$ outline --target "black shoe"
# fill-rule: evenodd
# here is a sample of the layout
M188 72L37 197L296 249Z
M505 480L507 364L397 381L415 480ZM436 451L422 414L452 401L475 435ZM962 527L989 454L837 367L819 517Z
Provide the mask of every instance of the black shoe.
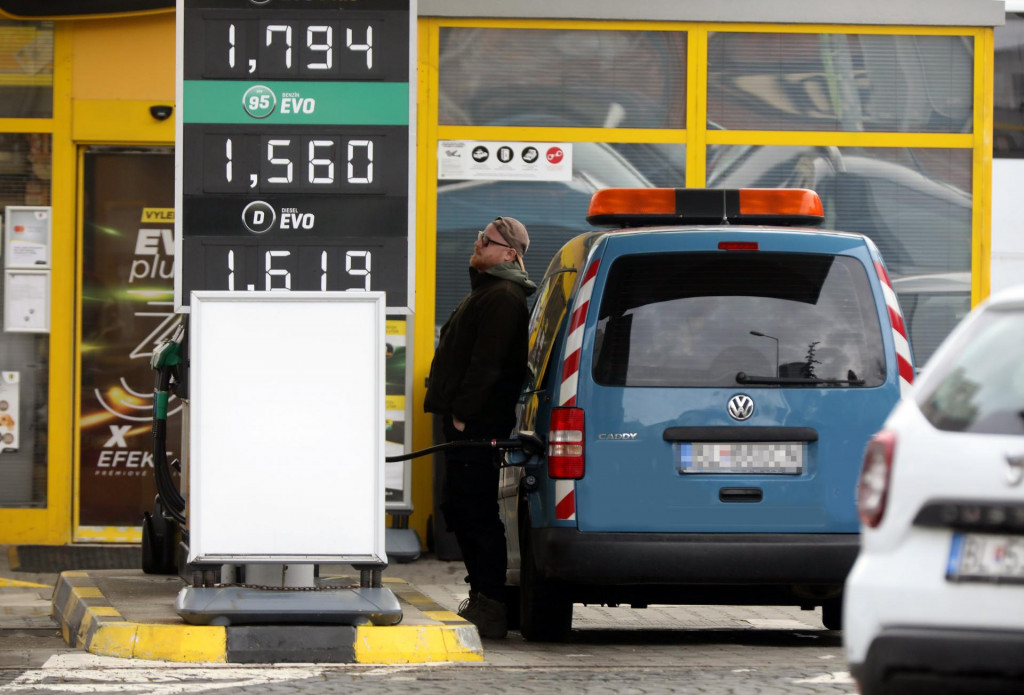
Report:
M479 594L471 591L469 597L460 603L457 613L463 619L476 624L474 617L479 611L479 605L478 598Z
M467 610L468 615L463 616L476 626L481 637L491 639L502 639L506 637L508 631L507 622L507 609L505 603L482 594L478 593L475 598L475 610L471 611Z

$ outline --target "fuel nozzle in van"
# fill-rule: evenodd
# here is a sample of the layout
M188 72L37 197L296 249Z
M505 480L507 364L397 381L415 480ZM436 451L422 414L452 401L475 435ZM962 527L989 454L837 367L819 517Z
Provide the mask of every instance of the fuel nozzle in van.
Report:
M543 439L533 432L521 431L506 439L494 439L464 440L448 442L404 454L386 457L385 461L390 463L404 461L442 451L458 448L476 448L501 450L503 454L503 466L525 466L538 465L540 461L540 455L544 453L546 447Z

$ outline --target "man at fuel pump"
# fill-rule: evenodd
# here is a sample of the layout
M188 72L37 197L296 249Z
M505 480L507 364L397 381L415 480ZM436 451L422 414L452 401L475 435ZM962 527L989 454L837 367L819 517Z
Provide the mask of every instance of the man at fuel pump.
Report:
M526 226L512 217L497 217L478 233L470 263L471 290L442 327L427 383L424 410L441 416L446 442L508 438L515 424L514 410L527 370L528 316L526 298L537 289L524 270L523 257L530 243ZM470 597L460 608L459 615L476 625L482 638L504 638L507 632L507 614L504 596L506 565L506 543L497 505L498 453L491 448L451 448L445 454L445 480L441 507L450 531L454 533L467 569Z

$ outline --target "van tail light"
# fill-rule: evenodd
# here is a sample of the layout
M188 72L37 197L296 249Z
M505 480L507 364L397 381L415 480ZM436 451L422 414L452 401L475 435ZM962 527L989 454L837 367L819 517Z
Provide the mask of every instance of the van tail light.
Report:
M557 407L552 409L548 439L548 476L554 479L581 479L584 474L584 409L572 407Z
M865 526L872 528L879 526L884 514L888 495L896 438L895 433L888 431L883 431L876 434L870 441L867 446L857 489L857 506L860 519Z

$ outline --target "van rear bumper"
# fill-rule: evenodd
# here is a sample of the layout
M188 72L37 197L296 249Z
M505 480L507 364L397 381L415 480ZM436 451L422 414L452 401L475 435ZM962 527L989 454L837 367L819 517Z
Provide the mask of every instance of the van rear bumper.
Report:
M663 585L667 586L727 584L734 585L806 585L841 586L854 563L859 547L859 534L794 534L608 533L583 533L573 528L544 528L531 530L538 574L543 578L569 584L592 585Z

